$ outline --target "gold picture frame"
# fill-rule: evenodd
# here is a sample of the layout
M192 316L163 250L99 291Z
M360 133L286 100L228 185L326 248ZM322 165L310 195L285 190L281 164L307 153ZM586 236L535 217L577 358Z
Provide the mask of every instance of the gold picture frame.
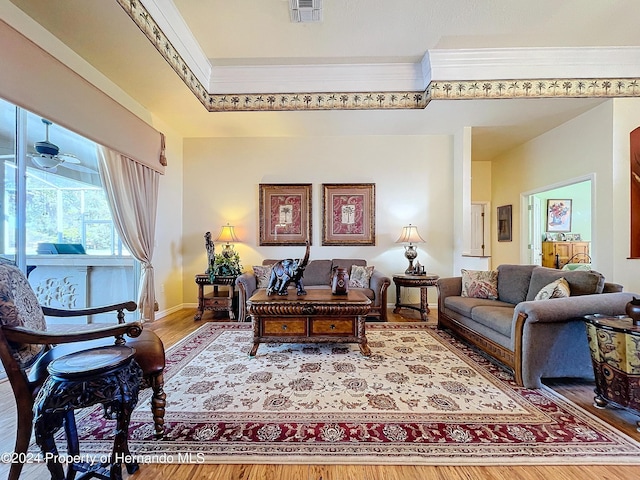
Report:
M312 215L311 210L312 184L259 184L259 191L259 242L260 246L297 245L305 245L306 241L312 242Z
M375 245L375 183L362 183L360 184L323 184L323 226L322 245L334 246L357 245Z

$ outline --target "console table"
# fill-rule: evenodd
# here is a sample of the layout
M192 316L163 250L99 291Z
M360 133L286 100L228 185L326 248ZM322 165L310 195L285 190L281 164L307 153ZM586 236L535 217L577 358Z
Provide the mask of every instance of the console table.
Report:
M640 326L633 325L632 319L624 316L620 317L613 317L601 315L591 315L584 317L596 382L594 405L598 408L605 408L608 403L640 415ZM640 420L637 425L640 432Z
M255 356L260 343L358 343L361 353L366 356L372 355L365 334L365 319L370 310L371 302L362 292L350 290L346 295L333 295L329 289L317 290L309 289L307 294L299 296L292 289L287 296L274 295L266 296L266 290L262 289L247 300L247 308L252 317L254 338L250 356Z
M195 281L198 286L198 308L193 320L201 320L204 310L219 311L227 311L231 320L235 320L235 315L233 309L233 303L235 292L235 284L236 276L216 276L212 282L209 275L205 274L196 274ZM213 286L213 291L207 294L204 293L204 286ZM223 292L219 291L218 286L226 286L227 290Z
M417 275L399 274L395 274L392 279L396 286L396 301L393 313L399 313L401 308L407 308L416 310L420 312L422 321L427 321L427 315L430 311L428 304L428 287L433 287L437 286L438 275L432 274ZM401 304L401 287L410 288L420 288L420 305L406 304Z

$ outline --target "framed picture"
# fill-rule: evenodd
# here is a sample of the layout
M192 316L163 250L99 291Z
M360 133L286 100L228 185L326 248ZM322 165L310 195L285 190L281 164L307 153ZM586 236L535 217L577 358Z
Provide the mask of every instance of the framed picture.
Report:
M512 241L512 205L506 205L504 206L497 207L497 215L498 237L498 242Z
M371 183L363 184L323 184L323 228L322 245L375 245L375 184Z
M259 221L260 245L305 245L307 239L311 245L312 239L311 194L312 190L312 184L259 184Z
M572 199L547 199L547 225L546 230L549 232L571 232Z

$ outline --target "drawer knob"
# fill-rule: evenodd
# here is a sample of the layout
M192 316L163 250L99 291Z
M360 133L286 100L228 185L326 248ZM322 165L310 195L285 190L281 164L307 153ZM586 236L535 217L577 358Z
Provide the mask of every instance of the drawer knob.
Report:
M282 325L282 330L287 330L287 325L285 324Z
M331 324L333 325L330 325L330 329L333 330L335 330L336 326L335 328L335 325Z

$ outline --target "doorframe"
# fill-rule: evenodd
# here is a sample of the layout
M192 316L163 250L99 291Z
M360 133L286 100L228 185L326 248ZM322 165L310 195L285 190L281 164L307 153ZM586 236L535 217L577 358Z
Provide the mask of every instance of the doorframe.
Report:
M530 224L535 219L532 219L533 211L528 208L531 196L555 189L589 181L591 182L591 240L590 255L593 262L594 256L591 252L595 250L592 246L596 244L596 231L595 227L596 223L596 173L592 173L565 180L521 193L520 198L520 213L522 221L520 223L520 263L528 265L530 256L529 252ZM539 241L541 249L542 238L533 241Z

